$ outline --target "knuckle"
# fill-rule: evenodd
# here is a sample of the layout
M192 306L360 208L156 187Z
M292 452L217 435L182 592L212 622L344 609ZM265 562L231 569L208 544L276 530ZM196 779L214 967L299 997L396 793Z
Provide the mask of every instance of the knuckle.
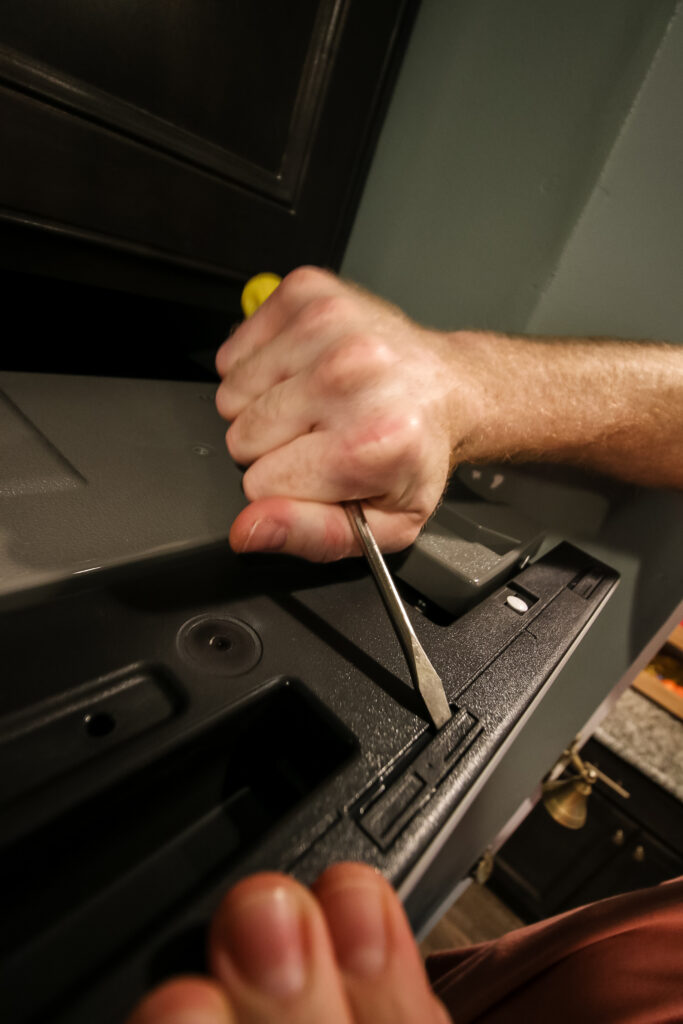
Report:
M350 335L348 343L350 348L355 354L358 360L363 362L368 369L377 366L381 367L394 362L394 356L388 344L380 337L376 335L360 334Z
M324 354L316 363L313 373L315 388L325 394L344 394L349 390L348 367L345 360L339 356L337 351L332 350Z
M219 387L216 394L215 401L216 407L221 417L227 420L232 420L237 416L240 410L240 405L237 394L224 384Z
M394 492L399 480L410 478L417 480L423 476L425 463L424 446L419 427L419 419L409 414L397 415L393 413L389 415L379 415L363 424L342 440L339 463L339 471L348 485L362 483Z
M429 461L424 428L418 415L411 411L393 412L382 422L378 431L377 445L381 448L385 461L389 464L402 467L403 475L420 477Z
M337 472L348 486L355 486L370 483L379 471L385 467L384 457L376 443L368 443L353 439L348 441L343 446L340 458L337 465Z
M348 335L340 342L326 351L320 358L315 369L316 384L326 393L345 395L367 383L375 357L375 343L366 335Z
M267 489L263 487L258 470L258 463L253 463L250 467L244 474L242 480L242 489L247 500L251 502L267 496Z
M413 465L421 464L424 455L425 429L420 416L414 413L405 413L400 419L397 434L397 438L403 458Z
M228 450L235 460L246 465L253 460L255 452L265 453L271 446L268 441L273 426L281 417L282 409L278 388L268 390L264 395L245 405L237 417L232 422L227 434Z
M347 303L345 297L340 295L325 295L314 298L305 305L296 316L296 328L312 334L320 332L345 316L348 310Z
M240 463L244 462L244 447L241 436L239 420L235 420L226 433L226 443L228 451L231 457L236 463Z
M243 335L241 328L245 326L244 324L234 324L228 337L223 342L216 353L215 364L219 376L224 377L229 371L231 366L235 360L235 354L239 349L239 342Z
M317 267L311 266L300 266L287 274L278 287L276 294L286 302L294 302L299 301L323 282L329 280L331 275Z
M216 353L214 364L218 374L222 379L229 362L227 342L223 342Z

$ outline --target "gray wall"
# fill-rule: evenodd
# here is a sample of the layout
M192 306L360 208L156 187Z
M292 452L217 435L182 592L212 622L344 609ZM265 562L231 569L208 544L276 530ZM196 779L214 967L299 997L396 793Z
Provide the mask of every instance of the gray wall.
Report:
M490 327L511 331L608 334L683 341L682 275L683 201L683 16L676 16L676 0L424 0L386 120L347 251L342 273L392 300L420 321L439 327Z
M540 334L560 331L683 341L683 9L679 8L609 155L596 184L567 241L555 271L528 321L527 329Z

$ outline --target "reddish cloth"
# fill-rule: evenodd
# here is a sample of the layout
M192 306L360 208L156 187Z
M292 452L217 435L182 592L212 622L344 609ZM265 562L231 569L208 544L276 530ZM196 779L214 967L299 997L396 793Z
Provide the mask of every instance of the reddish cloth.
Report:
M510 933L497 940L450 952L432 954L427 960L427 969L434 991L446 1005L455 1024L537 1024L663 1024L683 1022L683 877L656 887L604 900Z

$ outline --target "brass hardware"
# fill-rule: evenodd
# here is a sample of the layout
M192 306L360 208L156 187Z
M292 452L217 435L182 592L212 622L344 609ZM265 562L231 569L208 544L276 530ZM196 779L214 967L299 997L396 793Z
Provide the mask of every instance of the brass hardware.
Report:
M618 828L614 833L612 837L612 841L615 845L620 846L624 845L625 837L624 829Z
M640 845L636 846L633 852L633 859L637 862L643 862L645 859L645 851L643 846L639 844Z
M544 793L543 802L546 809L553 819L564 827L571 829L581 829L585 823L587 814L587 799L592 791L592 785L580 777L574 777L564 780L553 780L543 785Z
M630 795L624 788L604 774L595 766L582 760L578 753L578 738L563 754L558 764L563 770L571 766L577 773L564 778L547 780L543 785L543 804L553 819L565 828L578 829L584 826L587 814L587 800L597 779L609 786L625 799ZM623 830L618 830L612 840L618 845L624 842ZM621 832L621 839L616 838Z
M475 881L480 885L484 885L489 879L492 873L494 865L494 857L492 851L488 848L480 858L476 865L473 873Z

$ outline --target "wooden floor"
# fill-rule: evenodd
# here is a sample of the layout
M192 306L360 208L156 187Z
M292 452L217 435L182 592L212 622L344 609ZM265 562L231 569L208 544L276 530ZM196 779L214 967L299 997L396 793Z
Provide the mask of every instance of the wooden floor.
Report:
M486 887L473 881L419 945L423 956L439 950L465 946L498 937L525 924Z

